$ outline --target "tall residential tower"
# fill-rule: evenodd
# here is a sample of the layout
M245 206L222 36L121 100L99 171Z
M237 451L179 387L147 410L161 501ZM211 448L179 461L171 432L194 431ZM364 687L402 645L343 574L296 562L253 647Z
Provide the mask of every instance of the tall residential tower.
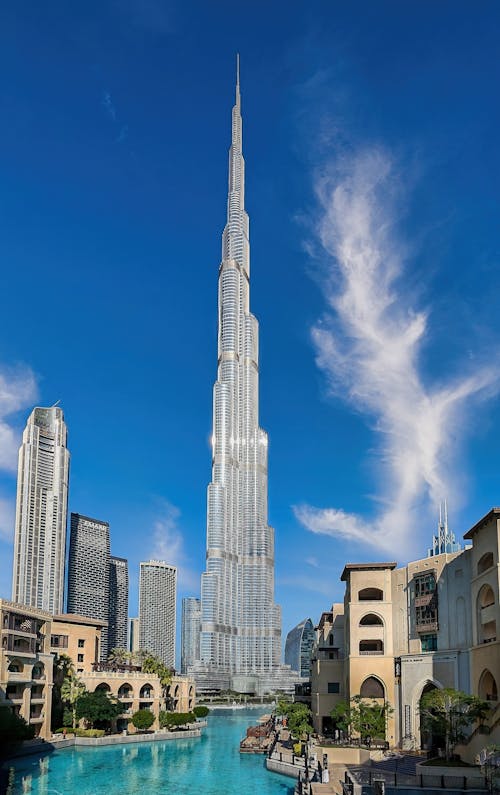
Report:
M35 408L28 419L19 453L14 551L12 597L14 602L38 608L53 613L61 613L63 609L67 511L70 455L67 446L67 430L62 409L56 406L48 408Z
M189 666L193 665L199 660L200 654L200 642L201 614L200 599L192 597L183 597L182 602L181 633L181 674L186 674Z
M101 637L101 660L106 660L109 652L108 635L110 584L110 544L109 523L72 512L71 519L70 546L68 568L68 590L67 609L69 614L76 614L105 622Z
M232 135L229 156L227 219L222 238L222 260L219 270L218 303L218 355L217 378L213 391L212 478L208 487L206 571L201 578L201 662L192 669L199 687L229 687L250 692L273 688L272 681L280 670L281 646L281 611L274 601L274 531L268 524L267 467L267 434L259 426L259 377L258 322L250 310L249 220L245 208L245 166L242 151L242 122L238 63L235 103L232 112Z
M140 562L139 603L139 647L159 657L165 665L175 668L176 601L177 568L162 561Z
M109 619L108 636L109 650L116 648L127 649L128 623L128 593L129 589L128 566L128 560L119 557L110 556L109 575L110 573L109 591Z

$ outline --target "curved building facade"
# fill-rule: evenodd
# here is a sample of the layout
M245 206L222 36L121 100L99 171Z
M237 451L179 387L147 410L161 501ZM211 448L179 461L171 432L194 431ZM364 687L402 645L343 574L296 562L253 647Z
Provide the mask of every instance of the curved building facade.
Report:
M315 638L314 626L312 621L309 617L301 622L288 633L285 646L285 663L290 666L293 671L297 671L301 677L310 678L311 672L311 654Z

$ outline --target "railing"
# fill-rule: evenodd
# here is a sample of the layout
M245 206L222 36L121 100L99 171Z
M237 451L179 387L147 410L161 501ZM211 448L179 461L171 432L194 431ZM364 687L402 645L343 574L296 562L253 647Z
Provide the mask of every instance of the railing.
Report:
M384 650L360 650L359 653L360 656L369 655L384 655Z

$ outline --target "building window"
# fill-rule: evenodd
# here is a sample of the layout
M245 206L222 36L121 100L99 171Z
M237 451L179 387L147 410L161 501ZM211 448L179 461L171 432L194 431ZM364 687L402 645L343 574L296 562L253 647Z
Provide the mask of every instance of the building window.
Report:
M84 655L82 654L78 654L77 659L77 661L81 663L82 662L84 661Z
M422 652L429 652L437 650L437 634L422 634L421 637L421 648Z
M328 682L328 686L327 684L329 694L336 694L340 693L340 683L336 682Z
M415 577L415 596L417 597L426 595L434 593L436 590L436 580L435 573L432 571Z
M429 603L429 604L416 607L416 620L417 628L428 626L430 630L433 626L437 627L438 616L436 604Z
M383 601L383 591L378 588L372 587L370 588L365 588L359 591L358 596L359 601Z
M85 642L85 640L83 639L79 639L78 642L78 648L84 648Z

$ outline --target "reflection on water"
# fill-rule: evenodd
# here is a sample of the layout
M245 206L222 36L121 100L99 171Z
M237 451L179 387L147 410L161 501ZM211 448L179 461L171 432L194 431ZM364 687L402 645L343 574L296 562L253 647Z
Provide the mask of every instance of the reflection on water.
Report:
M179 795L191 795L195 792L211 795L230 794L247 795L292 795L294 783L292 779L270 773L265 769L263 756L239 755L239 742L246 732L247 726L255 722L260 713L253 710L241 711L210 714L207 728L201 738L110 746L69 748L56 751L51 756L29 757L15 761L16 773L12 795L79 795L165 795L168 791Z

